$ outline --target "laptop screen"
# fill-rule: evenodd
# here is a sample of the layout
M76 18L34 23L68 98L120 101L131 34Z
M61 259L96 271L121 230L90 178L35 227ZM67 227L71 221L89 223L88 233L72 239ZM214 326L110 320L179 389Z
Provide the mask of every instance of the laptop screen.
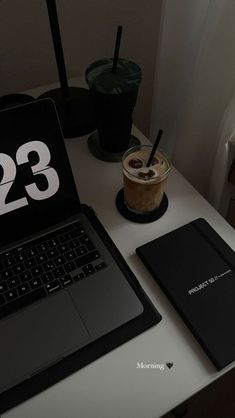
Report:
M21 106L5 110L0 112L0 244L10 243L62 221L77 212L80 204L68 158L60 126L54 104L50 99L43 99Z

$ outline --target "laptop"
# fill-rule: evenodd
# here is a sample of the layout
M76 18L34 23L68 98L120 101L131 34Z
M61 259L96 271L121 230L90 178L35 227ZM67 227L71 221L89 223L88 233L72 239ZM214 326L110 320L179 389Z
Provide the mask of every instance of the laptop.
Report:
M5 110L0 112L0 295L0 394L49 368L67 357L139 316L143 313L143 304L138 297L101 237L98 230L86 214L79 200L54 103L48 98Z

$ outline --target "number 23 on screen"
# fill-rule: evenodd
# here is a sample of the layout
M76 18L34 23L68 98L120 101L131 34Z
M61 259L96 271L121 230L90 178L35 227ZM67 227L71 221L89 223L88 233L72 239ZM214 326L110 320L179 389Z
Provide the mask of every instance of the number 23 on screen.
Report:
M20 146L16 153L16 163L8 154L0 153L0 166L2 166L3 172L0 184L0 215L10 212L24 206L28 205L27 197L23 197L19 199L6 203L8 193L14 182L17 171L17 165L20 165L29 162L29 153L33 151L38 154L39 161L34 165L30 167L34 176L41 175L45 176L47 181L47 189L42 191L43 190L38 189L36 182L25 186L25 190L30 197L35 200L42 200L47 199L55 194L59 188L59 178L56 170L48 165L50 162L51 156L49 148L41 141L30 141Z

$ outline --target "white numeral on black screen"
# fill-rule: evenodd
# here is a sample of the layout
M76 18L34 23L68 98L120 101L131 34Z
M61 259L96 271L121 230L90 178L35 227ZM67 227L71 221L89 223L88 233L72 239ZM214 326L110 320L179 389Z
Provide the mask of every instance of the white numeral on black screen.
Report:
M31 141L20 146L16 153L16 165L14 161L9 155L0 152L0 165L2 166L3 172L2 178L0 184L0 215L17 209L28 204L28 200L26 196L19 199L6 203L7 194L12 186L16 176L17 171L17 165L20 165L29 162L29 154L31 151L38 153L39 161L34 165L30 167L34 176L42 175L46 178L48 186L45 190L40 190L35 182L25 186L25 190L30 197L35 200L44 200L54 195L59 190L59 178L56 170L48 165L50 162L51 156L49 148L41 141Z

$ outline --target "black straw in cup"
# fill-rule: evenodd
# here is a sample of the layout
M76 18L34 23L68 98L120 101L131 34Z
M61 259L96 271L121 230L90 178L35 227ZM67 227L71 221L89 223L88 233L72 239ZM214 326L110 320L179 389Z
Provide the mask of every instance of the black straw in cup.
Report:
M156 139L151 152L149 158L147 162L146 167L150 167L151 164L154 156L155 154L161 139L162 133L163 135L163 131L161 128L158 132Z
M120 24L117 29L117 33L116 38L115 47L113 61L112 69L112 73L115 74L117 70L117 66L119 55L120 44L121 40L122 32L122 27Z

